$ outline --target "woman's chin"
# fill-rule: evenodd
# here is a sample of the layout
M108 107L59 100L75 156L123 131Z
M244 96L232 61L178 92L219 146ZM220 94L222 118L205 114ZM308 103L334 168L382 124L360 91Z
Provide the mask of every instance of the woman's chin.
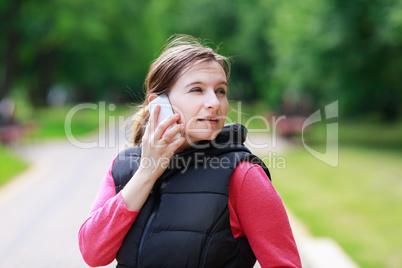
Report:
M185 142L191 145L191 146L198 143L202 141L210 141L215 139L218 135L220 131L216 131L216 132L207 133L203 133L198 135L190 135L185 138L187 138L187 142Z

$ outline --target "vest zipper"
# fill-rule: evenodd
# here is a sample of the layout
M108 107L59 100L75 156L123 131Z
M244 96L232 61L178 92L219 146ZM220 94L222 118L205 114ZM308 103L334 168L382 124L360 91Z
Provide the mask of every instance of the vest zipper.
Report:
M157 202L150 216L147 221L143 232L141 236L140 243L138 248L137 257L137 263L136 268L141 268L142 266L142 255L143 247L144 243L149 231L151 225L153 220L156 215L157 208L159 207L159 202L160 204L159 197L157 201Z
M209 237L208 237L203 249L201 261L199 267L205 267L206 260L208 251L213 238L219 228L227 217L227 216L229 212L229 208L226 208L223 212L219 217L216 224L215 225L211 231Z

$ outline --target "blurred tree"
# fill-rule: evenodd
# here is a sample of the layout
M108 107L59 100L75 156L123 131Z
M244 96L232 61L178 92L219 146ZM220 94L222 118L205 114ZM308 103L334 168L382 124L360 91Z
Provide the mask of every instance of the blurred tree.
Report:
M400 76L402 72L402 64L399 60L402 56L402 18L402 2L397 0L378 1L359 0L361 1L334 1L334 12L341 23L341 29L342 43L328 53L332 63L339 65L337 76L339 83L339 93L344 100L346 112L352 115L365 114L374 111L379 112L384 120L393 120L400 114L402 98L402 80Z
M264 99L270 87L270 79L273 62L272 54L270 50L270 44L264 40L264 29L271 26L270 18L271 11L259 2L257 2L257 6L249 1L237 0L235 3L235 7L234 11L236 16L237 27L230 39L230 41L227 45L230 50L230 55L234 55L233 75L235 84L235 89L238 89L236 93L236 97L245 100L249 100Z
M181 29L181 32L193 35L205 39L206 43L213 48L218 47L220 53L232 57L233 61L231 81L230 98L252 101L260 97L267 90L269 73L272 62L267 44L264 39L262 34L264 30L268 25L269 11L262 6L260 2L252 2L241 0L230 0L218 1L206 0L198 1L190 0L176 1L177 13L173 18L176 29Z
M1 46L6 47L15 53L6 52L7 63L3 68L7 79L3 79L1 94L5 95L16 77L15 72L15 66L20 66L20 71L18 80L28 88L30 100L36 106L46 105L46 96L51 86L56 83L61 83L69 85L74 89L78 99L85 100L91 100L105 96L107 91L132 85L136 88L143 82L133 79L133 75L140 70L144 73L143 68L138 68L136 62L143 66L145 61L142 57L143 42L140 37L142 29L138 29L138 23L141 17L141 3L106 1L99 2L91 0L82 1L70 0L49 1L26 1L22 3L9 1L6 5L0 7L8 23L3 24L4 32L8 34L7 42L2 41Z
M289 1L269 0L248 1L244 0L181 0L119 1L105 0L100 2L94 0L20 1L3 0L0 5L0 14L2 18L0 47L5 53L1 55L0 78L0 98L6 95L12 87L21 86L27 88L33 105L44 105L49 89L56 85L62 85L73 93L77 101L90 101L109 97L138 100L142 95L142 84L150 62L156 57L165 41L172 33L186 33L212 41L211 47L222 44L219 52L233 57L230 98L248 100L263 100L271 107L279 109L283 95L293 95L296 99L310 94L319 106L339 98L344 114L355 115L376 112L391 120L401 114L402 84L400 77L402 63L399 59L402 55L402 2L398 0L359 0L351 1L319 0Z
M396 0L382 1L368 1L364 0L348 1L321 1L315 0L291 1L277 1L271 6L275 11L273 20L274 24L266 30L267 42L272 43L275 63L275 68L273 74L274 86L271 92L278 92L287 90L298 96L306 92L314 96L315 101L322 105L339 98L342 111L345 115L364 115L368 113L377 113L382 115L384 119L393 119L401 114L400 104L402 100L402 80L397 74L402 73L402 65L397 59L402 56L402 47L401 36L402 20L397 14L401 15L401 2ZM282 94L275 93L277 97Z

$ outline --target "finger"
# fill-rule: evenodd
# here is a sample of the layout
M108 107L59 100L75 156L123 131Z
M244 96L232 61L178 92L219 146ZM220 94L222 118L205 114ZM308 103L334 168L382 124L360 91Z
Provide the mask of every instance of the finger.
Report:
M175 114L171 115L160 123L156 128L155 133L155 138L160 139L164 134L167 129L180 119L180 115L178 114Z
M183 145L186 139L183 137L179 137L181 138L178 138L172 141L168 146L168 147L172 149L173 153L174 152L182 145Z
M169 144L170 140L169 140L166 138L162 138L158 141L160 141L161 145L165 146Z
M182 122L181 124L177 124L170 128L166 130L162 137L164 139L168 140L169 142L176 137L179 133L183 131L184 127L184 125Z
M184 124L179 124L177 125L176 125L167 130L159 140L158 139L156 144L157 144L162 147L166 147L168 146L174 141L181 137L176 137L178 133L184 129Z

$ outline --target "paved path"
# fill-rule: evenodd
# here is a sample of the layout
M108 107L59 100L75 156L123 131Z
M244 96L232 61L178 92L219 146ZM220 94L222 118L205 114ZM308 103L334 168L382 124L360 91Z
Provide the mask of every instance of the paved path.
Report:
M110 163L119 150L123 148L123 144L110 144L111 139L105 139L101 136L85 140L107 145L90 149L79 148L66 141L59 141L27 146L18 149L19 153L32 164L30 169L19 176L0 190L0 267L20 267L43 268L49 267L72 268L89 267L83 262L78 248L77 233L81 224L85 219L93 201L100 183ZM291 221L302 256L305 267L313 268L330 266L317 266L311 258L311 252L323 247L307 241L314 241L299 221L291 216ZM289 146L281 141L275 144L269 137L261 135L253 135L248 141L250 147L255 146L254 153L260 154L268 149L278 153ZM266 143L271 144L270 148L256 148L263 147ZM114 263L107 267L115 267ZM335 266L345 268L348 266ZM339 258L339 254L334 257Z
M77 234L80 226L86 217L97 192L100 182L113 158L117 153L118 149L103 148L81 149L73 146L66 141L59 141L29 146L19 149L20 153L32 163L31 169L21 175L0 190L0 267L20 267L43 268L49 267L70 268L88 267L83 261L78 248Z

